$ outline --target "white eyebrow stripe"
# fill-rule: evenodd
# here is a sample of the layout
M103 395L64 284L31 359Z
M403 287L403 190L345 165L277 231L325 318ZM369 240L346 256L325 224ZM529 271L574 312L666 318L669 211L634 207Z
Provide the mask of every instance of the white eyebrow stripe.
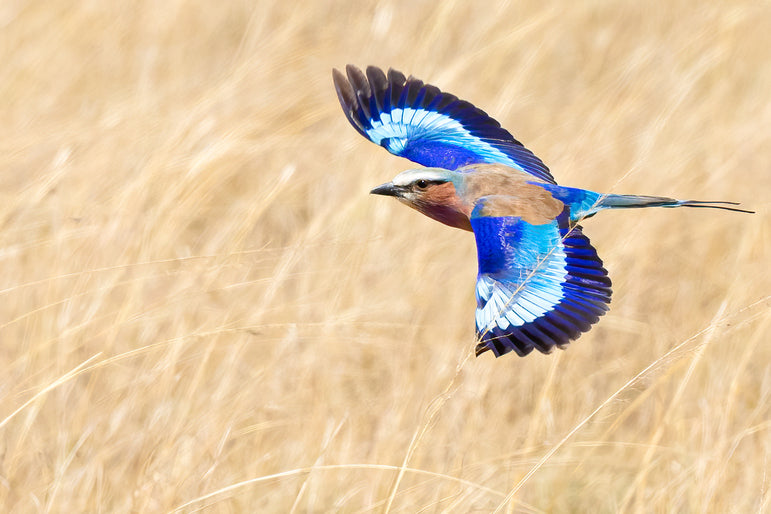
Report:
M450 180L445 170L424 169L408 170L397 175L392 182L395 186L406 186L411 184L418 180L422 179L428 181L433 181L446 182Z

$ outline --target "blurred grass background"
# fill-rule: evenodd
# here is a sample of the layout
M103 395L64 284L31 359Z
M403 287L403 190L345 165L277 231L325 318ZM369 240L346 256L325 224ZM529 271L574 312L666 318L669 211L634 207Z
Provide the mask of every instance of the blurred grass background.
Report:
M501 2L324 1L52 2L11 0L0 3L0 402L0 506L4 512L328 512L489 512L762 512L771 502L770 198L771 194L771 8L767 2ZM489 112L547 163L560 183L611 192L740 201L756 215L703 210L657 210L606 213L584 223L614 282L613 310L566 352L517 358L472 357L475 262L474 239L367 191L412 165L363 140L347 123L336 100L330 70L348 63L394 67L456 94Z

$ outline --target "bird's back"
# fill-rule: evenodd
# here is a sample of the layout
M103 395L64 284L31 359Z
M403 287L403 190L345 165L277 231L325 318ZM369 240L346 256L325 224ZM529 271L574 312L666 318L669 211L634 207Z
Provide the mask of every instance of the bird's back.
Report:
M458 192L466 204L475 205L480 198L490 196L496 199L485 204L485 215L493 217L516 216L532 224L540 224L549 222L562 212L564 206L563 202L553 197L551 192L541 186L544 182L522 171L500 164L473 164L457 170L463 174L463 183Z

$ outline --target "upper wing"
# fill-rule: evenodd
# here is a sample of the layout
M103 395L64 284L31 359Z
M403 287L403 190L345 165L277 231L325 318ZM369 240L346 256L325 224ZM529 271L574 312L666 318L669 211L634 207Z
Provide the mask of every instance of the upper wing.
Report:
M380 68L369 66L365 74L353 65L346 66L347 78L337 70L333 70L334 82L341 105L349 121L362 135L396 155L403 156L426 167L438 167L454 170L465 165L479 163L499 163L519 169L550 183L554 180L545 164L484 112L471 104L412 77L407 78L400 72L390 69L387 76Z
M578 225L570 227L567 208L555 220L537 225L527 223L517 216L496 216L496 212L485 208L485 202L496 197L484 197L477 203L470 219L477 243L479 270L476 289L477 304L476 327L480 342L477 346L477 355L490 349L497 357L513 350L520 356L527 355L535 348L544 353L550 352L554 346L562 347L588 330L607 310L611 295L611 282L595 250Z

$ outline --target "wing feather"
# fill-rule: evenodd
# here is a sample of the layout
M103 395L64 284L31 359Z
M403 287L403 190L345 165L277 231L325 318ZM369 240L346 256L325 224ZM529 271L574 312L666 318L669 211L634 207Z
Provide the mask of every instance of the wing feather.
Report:
M406 78L402 73L389 68L387 74L377 67L369 66L365 72L348 64L345 75L333 69L333 77L339 100L348 120L364 136L393 153L428 167L440 167L454 170L470 164L487 163L499 163L521 170L550 183L555 183L546 165L518 141L495 120L470 103L413 77Z
M579 226L570 226L569 213L566 208L556 219L541 225L532 225L515 216L492 217L483 215L487 196L477 202L471 218L471 223L476 238L479 262L479 272L476 291L478 305L475 318L479 340L477 354L490 350L497 356L513 351L522 357L535 349L548 354L555 346L562 347L591 328L607 310L611 295L611 283L600 259Z

